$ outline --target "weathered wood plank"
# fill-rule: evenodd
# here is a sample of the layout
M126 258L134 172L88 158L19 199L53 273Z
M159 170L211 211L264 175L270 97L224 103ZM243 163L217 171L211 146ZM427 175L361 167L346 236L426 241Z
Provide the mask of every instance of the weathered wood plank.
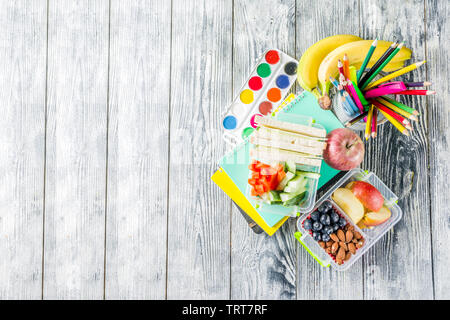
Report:
M47 151L44 262L44 297L50 299L98 299L104 296L104 250L106 163L107 91L108 57L108 33L109 1L50 2L49 12L48 49L48 98Z
M450 233L449 214L450 195L448 189L450 179L449 160L450 115L448 106L449 96L449 56L448 52L450 28L448 17L449 13L449 1L426 0L425 5L426 19L426 57L428 61L426 65L427 79L433 83L431 89L437 91L437 95L426 98L425 103L428 113L429 147L430 187L433 267L435 299L450 299L450 274L447 269L450 264L450 253L448 249L448 243L450 243Z
M427 108L423 97L406 96L400 98L404 103L418 109L421 114L418 122L413 124L414 130L410 137L403 136L392 125L387 124L380 128L377 139L366 143L366 155L363 167L373 172L400 197L398 204L403 210L403 219L364 256L365 299L433 299L429 205L430 201L428 182L428 139ZM413 50L413 62L425 59L424 8L423 1L410 1L407 6L401 1L386 0L361 4L362 35L369 39L375 38L387 40L404 40L406 45ZM420 68L401 78L420 81L425 79L425 68ZM382 21L396 21L396 23L382 23Z
M168 213L168 269L167 298L172 299L188 298L193 299L229 299L230 267L230 219L229 214L230 202L220 189L211 182L210 177L217 168L217 161L224 153L225 149L220 130L220 116L227 102L231 101L231 57L232 1L195 1L177 0L172 3L172 60L170 122L170 153Z
M42 242L44 190L45 104L46 40L46 1L1 1L0 6L0 75L0 98L2 109L2 117L0 117L0 269L0 299L40 299L42 279Z
M233 206L232 217L231 299L295 299L296 248L293 233L293 223L287 222L274 236L270 237L265 234L257 235L252 231L235 206ZM234 1L233 65L233 96L237 94L241 86L248 78L258 58L269 48L277 48L295 57L295 1L272 1Z
M110 109L109 121L107 225L106 286L106 299L164 299L166 282L166 263L168 140L168 131L170 71L170 35L171 13L170 1L143 2L139 1L111 1L110 76Z
M337 34L352 34L359 35L359 13L357 0L349 1L328 0L326 1L303 1L297 2L297 18L296 47L297 57L300 58L303 52L310 46L320 39ZM335 271L331 268L324 268L319 265L299 243L298 246L298 266L297 295L298 299L363 299L364 286L362 274L362 262L358 261L348 270L344 272Z

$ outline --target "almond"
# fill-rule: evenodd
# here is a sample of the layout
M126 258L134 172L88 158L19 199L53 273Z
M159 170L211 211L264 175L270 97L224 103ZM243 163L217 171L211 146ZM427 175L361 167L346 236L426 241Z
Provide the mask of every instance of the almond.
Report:
M354 226L350 225L349 226L347 230L352 231L354 231Z
M363 246L364 242L363 241L359 241L356 245L356 248L361 248Z
M346 251L348 251L348 248L346 243L342 241L340 243L339 241L339 246L345 250Z
M348 253L347 251L344 261L347 261L351 258L352 254L350 251Z
M331 241L326 242L326 247L331 247L333 243L333 241L329 240Z
M356 243L354 244L358 243L358 239L354 238L352 239L352 243Z
M353 238L353 232L349 230L345 233L345 240L347 243L350 242Z
M319 241L318 244L323 248L325 248L325 242L321 241Z
M339 242L339 238L335 235L337 234L332 233L330 236L331 239L336 242Z
M360 239L362 238L361 234L357 231L354 232L354 237L359 240Z
M343 260L339 258L336 258L336 262L338 265L342 265L343 264Z
M339 250L336 256L337 259L339 259L343 260L345 257L345 249L341 247L340 249L339 247Z
M336 253L337 249L338 251L339 246L338 242L334 242L332 246L331 247L331 251L333 254Z
M329 253L327 254L331 253L331 247L328 247L325 249L326 253Z
M337 232L337 237L338 237L340 241L345 241L345 236L343 230L339 229Z
M355 245L353 243L349 243L348 246L349 251L353 254L355 254L356 250Z

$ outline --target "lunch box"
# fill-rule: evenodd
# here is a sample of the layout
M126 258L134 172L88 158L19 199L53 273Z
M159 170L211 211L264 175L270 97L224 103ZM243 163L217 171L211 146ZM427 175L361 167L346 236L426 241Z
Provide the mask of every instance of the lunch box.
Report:
M296 217L300 214L310 212L314 206L317 193L319 179L307 178L307 192L305 200L299 205L287 207L280 205L272 205L264 202L263 200L251 195L251 186L247 184L246 195L247 199L250 199L252 203L259 211L263 212L267 211L269 213L285 216ZM282 121L299 124L310 126L317 128L324 129L322 125L314 122L313 118L305 116L289 114L279 114L275 119ZM320 167L314 167L297 164L297 170L320 173ZM263 159L252 158L268 164L271 162ZM251 176L251 170L249 173L249 179Z
M342 271L346 270L359 259L364 254L400 220L402 216L402 210L397 204L397 196L373 173L357 168L348 172L333 186L316 202L313 209L303 214L297 221L297 231L294 236L321 266L326 267L331 266L338 271ZM329 201L342 217L362 235L365 241L362 247L356 250L349 260L340 265L336 263L332 257L328 254L325 251L312 236L309 231L303 228L303 223L324 201ZM348 215L332 200L331 196L335 190L341 187L345 187L350 181L364 181L369 183L379 190L384 199L384 205L389 208L391 212L391 216L388 220L381 224L372 228L360 229L357 225L353 223Z

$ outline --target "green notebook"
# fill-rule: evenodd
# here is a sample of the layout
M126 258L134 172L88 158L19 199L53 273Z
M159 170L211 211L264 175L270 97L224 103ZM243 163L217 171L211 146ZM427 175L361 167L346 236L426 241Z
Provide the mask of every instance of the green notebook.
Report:
M335 129L344 127L332 111L321 109L315 96L307 91L304 91L295 98L290 104L273 114L276 118L280 114L292 114L308 116L314 119L316 123L318 123L322 125L328 133ZM332 168L322 161L321 169L320 172L321 176L319 180L318 187L319 189L339 173L340 171Z

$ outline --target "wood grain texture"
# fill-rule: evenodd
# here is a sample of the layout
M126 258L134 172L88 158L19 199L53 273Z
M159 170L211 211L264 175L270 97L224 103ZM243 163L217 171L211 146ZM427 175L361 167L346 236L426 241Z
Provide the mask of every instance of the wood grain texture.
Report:
M270 237L265 234L257 235L253 233L234 205L233 205L232 218L231 299L295 299L295 281L296 259L295 239L293 235L293 223L286 223L274 236ZM293 56L295 49L295 1L276 1L234 1L233 65L233 97L238 94L243 83L247 81L260 56L270 48L277 48Z
M297 2L296 39L296 51L299 58L308 47L323 38L337 34L352 34L359 35L359 5L357 0L343 2L338 0L308 2L304 1ZM344 272L340 272L336 271L331 268L322 268L301 245L297 243L298 251L298 262L297 299L363 299L364 287L362 268L362 262L358 261L348 270Z
M170 120L170 162L168 206L168 268L167 299L224 299L229 298L230 270L230 201L210 179L217 166L217 162L225 150L220 128L220 115L231 98L231 59L232 1L195 1L175 0L172 5L172 62Z
M171 13L170 1L155 1L151 2L135 1L111 1L110 113L109 118L108 178L106 270L106 299L164 299L166 283L166 256L168 153L170 66L170 35Z
M44 298L49 299L103 299L104 289L104 249L106 165L107 86L108 52L108 35L109 1L82 1L72 2L50 1L48 35L48 104L47 145L46 194L44 260Z
M449 95L449 56L448 52L450 28L448 16L450 15L450 5L448 1L428 0L425 3L426 39L426 57L428 61L426 65L427 80L432 81L432 90L437 90L437 95L425 98L425 105L428 111L430 184L431 212L431 222L434 286L436 299L450 299L450 274L447 269L450 262L450 253L448 249L448 243L450 243L450 233L449 212L450 194L448 189L450 178L449 160L450 156L449 144L450 130L450 111L448 107Z
M365 299L433 299L433 281L432 277L429 198L428 178L428 137L427 110L424 97L404 96L400 100L404 103L417 109L420 113L419 122L413 123L414 129L410 137L403 136L390 124L383 125L379 130L377 138L366 143L366 153L363 168L374 172L399 198L398 204L403 210L403 219L363 257L364 265ZM423 1L409 1L407 6L403 1L389 0L367 3L361 6L362 35L367 39L404 40L406 46L413 50L413 61L419 61L425 58ZM425 68L420 68L401 78L419 81L425 79ZM397 21L397 23L385 23L385 21Z
M2 111L0 121L0 299L41 299L42 261L42 223L44 196L45 96L46 48L46 1L1 1L0 6L0 75L0 100Z

